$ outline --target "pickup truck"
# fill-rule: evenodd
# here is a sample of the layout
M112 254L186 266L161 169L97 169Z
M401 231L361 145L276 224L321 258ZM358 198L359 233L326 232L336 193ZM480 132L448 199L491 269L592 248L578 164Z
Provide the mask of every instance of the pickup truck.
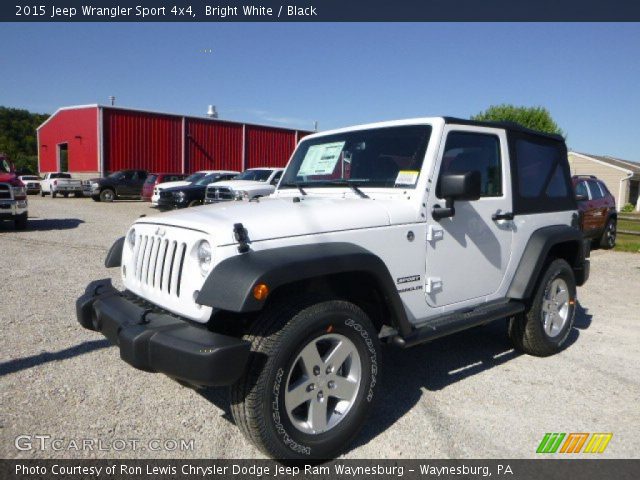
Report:
M273 193L285 169L279 168L262 167L264 168L254 168L248 169L230 180L217 182L209 185L206 190L204 201L205 204L238 200L250 200L267 196Z
M41 187L40 194L43 198L46 194L50 194L53 199L56 195L61 194L66 198L71 194L77 197L83 196L83 186L81 180L72 179L71 174L63 172L53 172L49 173L46 173L40 183Z
M22 230L26 229L28 221L28 205L26 188L24 184L8 167L5 161L0 164L0 221L6 220L13 221L15 230Z
M90 180L91 190L91 197L94 201L103 202L111 202L123 198L141 199L143 187L148 175L147 170L121 170L110 174L103 178L94 178Z
M230 386L232 417L246 438L271 457L302 460L332 458L348 446L365 422L380 388L381 344L404 349L494 321L506 320L506 332L516 350L535 356L550 356L567 347L577 306L577 288L589 278L589 240L584 240L563 137L530 130L513 123L480 122L446 117L429 117L365 125L308 135L298 144L273 195L249 202L225 202L137 219L109 251L104 265L118 269L125 289L117 290L108 279L91 282L76 304L77 319L84 328L100 332L119 349L121 359L140 370L162 373L193 385ZM560 363L544 362L544 369L562 368ZM159 415L172 415L171 406Z

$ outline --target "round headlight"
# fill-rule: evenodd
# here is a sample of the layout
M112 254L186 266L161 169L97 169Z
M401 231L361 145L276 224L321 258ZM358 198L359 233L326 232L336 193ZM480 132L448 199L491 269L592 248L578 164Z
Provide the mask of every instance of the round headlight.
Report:
M133 249L135 245L136 233L134 228L132 228L129 232L127 236L127 240L130 248Z
M238 200L247 199L248 197L249 196L247 191L238 190L240 191L234 191L235 199Z
M207 240L203 240L198 244L197 253L198 263L202 274L205 275L209 270L211 266L212 258L212 253L211 246Z

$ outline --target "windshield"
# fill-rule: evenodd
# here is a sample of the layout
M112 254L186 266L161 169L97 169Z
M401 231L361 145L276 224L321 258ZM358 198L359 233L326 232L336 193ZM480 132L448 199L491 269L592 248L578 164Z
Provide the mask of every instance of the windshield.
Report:
M22 176L22 179L25 180L39 180L39 177L35 176Z
M116 179L118 179L124 176L124 173L121 171L117 171L113 173L112 173L107 176L107 178Z
M253 169L251 170L247 170L233 178L233 180L245 180L265 182L268 180L273 171L268 169Z
M195 182L200 179L204 177L206 174L201 172L197 172L185 178L185 181L190 182Z
M432 127L425 125L411 125L354 131L336 134L302 141L295 153L280 184L280 188L294 188L298 185L303 186L326 186L346 184L368 187L403 188L415 188L425 154Z
M214 174L209 174L205 176L199 180L195 182L194 181L195 185L205 186L217 180L221 177L221 174L217 173L212 173Z

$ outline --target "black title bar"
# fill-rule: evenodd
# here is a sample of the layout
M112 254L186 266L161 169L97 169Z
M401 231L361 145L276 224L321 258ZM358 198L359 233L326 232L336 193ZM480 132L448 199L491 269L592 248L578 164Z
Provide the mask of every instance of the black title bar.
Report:
M561 21L569 22L602 21L631 22L640 20L640 2L632 0L391 0L225 0L204 2L185 0L163 1L80 1L76 0L44 1L18 0L14 2L3 2L0 6L0 21L5 22L308 22L387 22L468 21L534 21L538 22Z

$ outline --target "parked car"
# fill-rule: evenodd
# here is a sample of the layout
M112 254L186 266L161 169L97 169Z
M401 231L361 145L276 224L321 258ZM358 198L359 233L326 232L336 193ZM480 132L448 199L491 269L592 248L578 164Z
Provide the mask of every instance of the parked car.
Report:
M91 179L91 197L94 201L111 202L123 198L127 198L140 199L142 195L142 189L148 175L147 170L121 170L113 173L103 178L97 178Z
M155 187L160 184L179 181L183 180L186 176L185 174L177 173L149 173L143 185L142 194L142 200L147 202L151 202Z
M8 162L2 160L0 163L0 221L13 221L15 229L20 230L26 229L28 222L28 206L27 193L25 185L14 173Z
M241 172L222 170L202 170L193 173L184 179L185 180L164 183L155 187L151 200L152 206L157 207L160 197L160 191L164 189L189 185L203 178L204 176L215 173L224 174L237 175Z
M205 202L206 204L224 201L239 200L247 200L267 196L273 193L282 175L284 169L280 168L270 168L269 167L248 169L231 180L224 182L218 182L207 187Z
M571 178L575 190L580 218L580 225L585 237L591 239L594 244L602 248L609 249L615 247L617 231L617 214L615 198L608 190L605 183L592 175L578 175Z
M577 306L577 289L589 276L588 244L580 230L564 137L529 130L515 124L437 117L378 123L308 135L299 143L274 194L257 202L230 202L138 219L111 247L104 265L118 269L124 290L115 290L109 278L90 283L76 305L77 319L84 328L102 332L120 351L120 359L146 372L159 372L195 385L231 386L231 414L246 438L271 457L302 460L331 458L345 449L363 425L379 389L382 367L381 342L403 349L494 321L507 320L507 334L516 349L535 356L553 355L569 345ZM548 371L562 367L545 362Z
M203 204L206 190L208 185L233 178L238 174L234 172L232 173L211 173L190 184L186 185L168 188L163 188L160 192L157 207L163 210L198 206Z
M53 172L49 173L46 173L40 183L41 187L40 194L43 198L46 194L50 194L53 199L59 194L63 195L66 199L72 193L76 198L83 195L82 180L72 179L71 174L64 172Z
M40 193L41 188L40 181L40 177L36 175L23 175L18 177L24 184L26 188L27 194L35 194Z

